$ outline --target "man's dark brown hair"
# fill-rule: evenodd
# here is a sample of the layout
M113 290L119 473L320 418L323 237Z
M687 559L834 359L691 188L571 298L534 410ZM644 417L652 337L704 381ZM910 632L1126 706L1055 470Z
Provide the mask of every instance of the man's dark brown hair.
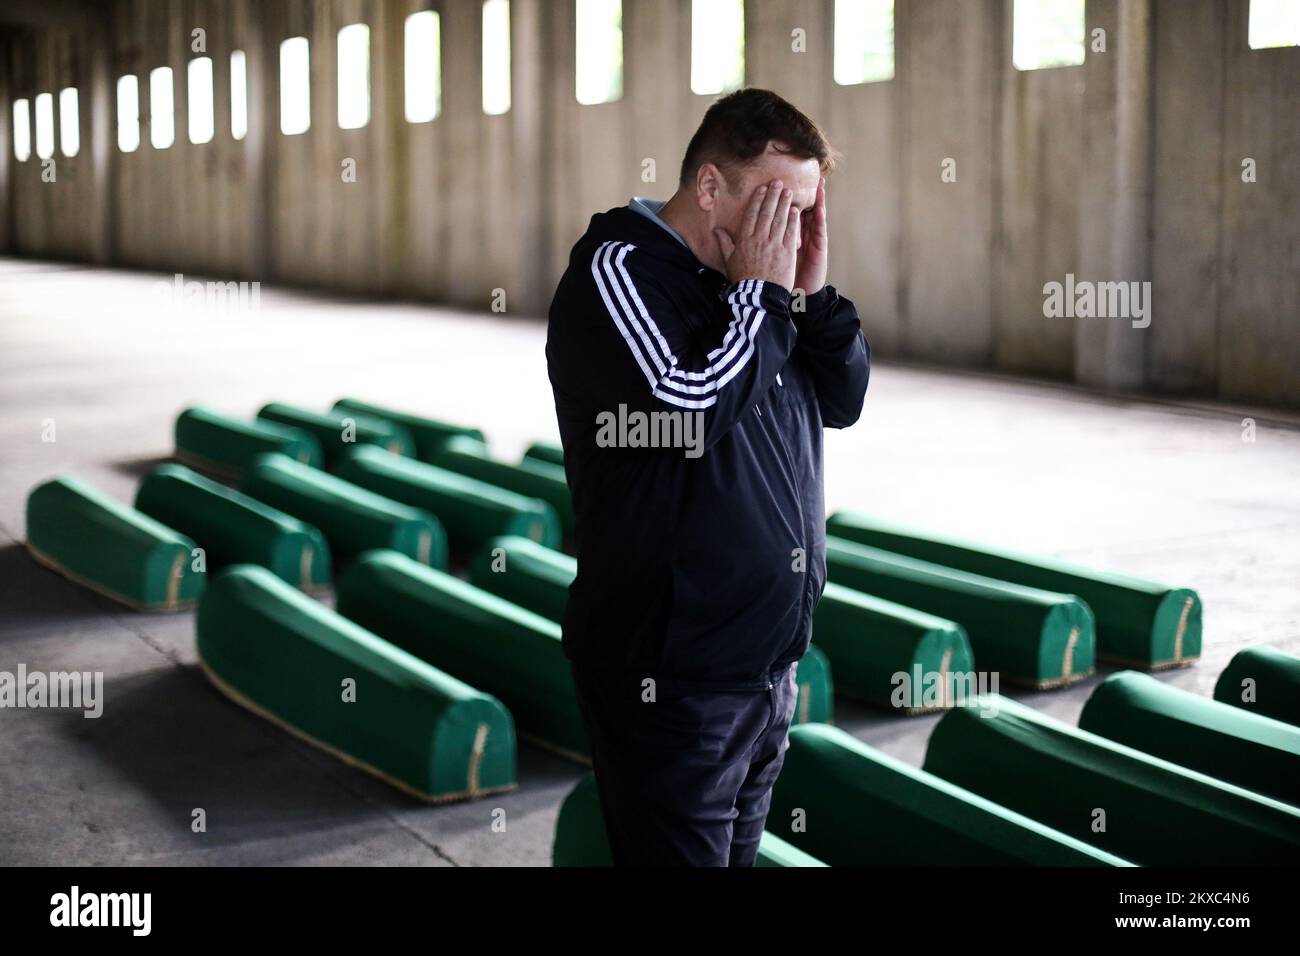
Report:
M710 162L718 166L730 180L734 171L760 156L771 142L778 149L801 159L816 159L824 175L833 169L837 155L816 123L779 95L769 90L749 88L734 92L716 101L708 110L689 144L682 163L680 185L689 187L702 163Z

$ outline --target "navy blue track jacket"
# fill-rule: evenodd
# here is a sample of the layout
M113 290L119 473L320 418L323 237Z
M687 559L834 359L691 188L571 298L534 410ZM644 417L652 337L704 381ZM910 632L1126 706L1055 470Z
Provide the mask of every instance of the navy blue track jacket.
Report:
M578 575L571 587L563 625L563 650L574 663L590 668L619 670L687 684L765 687L772 671L803 657L810 641L812 614L825 585L825 520L822 428L846 428L859 418L869 377L869 349L854 306L829 286L806 298L806 310L792 313L789 290L761 279L729 283L657 223L623 206L595 216L575 246L550 308L546 352L574 509ZM700 413L704 454L691 458L681 449L599 445L600 415L620 415L630 422L639 413Z

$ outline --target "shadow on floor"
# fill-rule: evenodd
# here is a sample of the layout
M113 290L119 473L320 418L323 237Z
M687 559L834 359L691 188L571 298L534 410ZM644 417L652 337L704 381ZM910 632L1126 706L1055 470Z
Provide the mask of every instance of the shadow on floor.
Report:
M0 643L34 633L51 633L82 621L102 620L112 613L128 610L111 600L76 584L54 571L38 563L21 543L0 544L0 580L4 583L0 590Z

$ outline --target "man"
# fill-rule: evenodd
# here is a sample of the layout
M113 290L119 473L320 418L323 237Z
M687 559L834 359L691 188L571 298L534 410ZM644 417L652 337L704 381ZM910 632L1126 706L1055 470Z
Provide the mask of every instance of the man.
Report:
M853 305L826 283L828 236L824 179L834 155L818 126L773 92L748 88L721 99L708 110L684 157L678 190L665 204L642 199L595 216L574 249L550 308L547 355L575 515L578 574L570 590L562 634L588 736L614 864L752 866L786 748L797 696L796 663L808 649L813 612L825 583L822 428L853 425L860 413L868 380L870 352Z

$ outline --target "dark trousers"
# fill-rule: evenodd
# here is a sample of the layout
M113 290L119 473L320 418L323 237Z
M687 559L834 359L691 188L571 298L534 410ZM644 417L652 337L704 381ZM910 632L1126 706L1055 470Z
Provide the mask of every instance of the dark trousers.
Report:
M719 689L720 685L656 685L650 701L641 680L573 668L578 699L591 747L595 775L614 864L618 866L753 866L769 808L772 788L783 763L798 694L795 664L769 676L765 689Z

